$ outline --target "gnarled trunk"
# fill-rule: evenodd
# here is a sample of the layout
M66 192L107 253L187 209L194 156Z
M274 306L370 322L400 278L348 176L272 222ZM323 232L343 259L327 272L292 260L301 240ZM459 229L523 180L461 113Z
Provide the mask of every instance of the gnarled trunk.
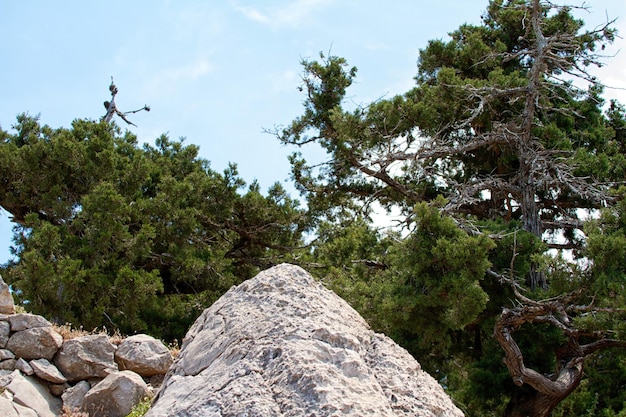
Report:
M563 384L563 392L549 394L533 389L531 393L518 391L515 394L510 400L504 413L504 417L545 417L550 416L552 412L560 402L568 396L579 384L582 377L582 365L579 372L571 372L571 379L568 384Z

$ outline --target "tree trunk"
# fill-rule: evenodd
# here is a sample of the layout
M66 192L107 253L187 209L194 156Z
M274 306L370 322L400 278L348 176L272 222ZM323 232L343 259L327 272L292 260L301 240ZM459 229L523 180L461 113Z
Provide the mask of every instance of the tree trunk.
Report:
M539 215L539 210L535 201L535 189L531 175L527 175L528 181L522 185L523 192L521 205L522 213L523 226L525 230L531 233L540 239L542 238L541 221ZM534 261L528 274L527 283L532 291L539 288L544 289L548 288L546 277L544 273L538 270L537 265ZM522 166L521 168L530 171L530 167L526 167Z
M519 153L520 161L520 187L522 191L522 199L521 204L524 229L541 239L542 235L539 210L535 201L535 166L536 149L537 144L532 132L535 125L536 107L540 91L542 78L546 70L546 40L541 30L541 9L539 0L533 0L531 21L536 40L534 61L530 70L523 116L520 133ZM528 278L528 283L531 289L541 288L546 289L547 285L545 274L537 270L537 265L533 262Z
M556 354L559 367L553 376L547 376L525 366L522 352L513 338L513 334L525 323L541 322L550 316L555 320L548 320L553 323L558 321L553 315L555 311L564 311L563 306L557 304L537 303L533 305L528 305L511 309L504 309L495 326L494 336L505 352L504 362L512 376L514 384L520 387L527 384L529 389L516 391L513 395L504 413L504 417L540 417L549 416L556 406L574 390L578 387L583 375L583 365L584 353L575 339L571 338L567 344Z
M556 397L547 395L536 391L523 393L521 390L518 390L509 402L504 412L503 417L549 417L556 406L566 397Z

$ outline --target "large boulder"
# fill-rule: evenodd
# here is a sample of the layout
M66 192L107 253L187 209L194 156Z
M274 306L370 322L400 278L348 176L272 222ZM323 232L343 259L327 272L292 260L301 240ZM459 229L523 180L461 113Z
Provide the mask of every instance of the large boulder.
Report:
M83 399L82 409L91 416L106 417L123 417L129 414L133 407L150 395L149 388L140 375L134 372L126 370L112 373L109 375L87 392Z
M344 301L311 277L306 271L293 265L283 264L268 270L230 290L198 318L184 339L180 354L170 369L154 402L146 417L184 415L189 417L206 416L270 415L275 416L393 416L454 417L463 415L435 380L405 351L384 335L374 333L360 315Z
M138 334L125 338L119 345L115 353L115 358L120 370L130 370L135 372L142 376L147 377L166 374L173 361L173 357L167 347L160 341L148 335L142 334Z
M54 358L54 362L63 375L71 382L93 378L105 378L110 372L118 370L118 366L114 361L115 346L111 344L107 336L102 334L96 335L88 335L65 341Z

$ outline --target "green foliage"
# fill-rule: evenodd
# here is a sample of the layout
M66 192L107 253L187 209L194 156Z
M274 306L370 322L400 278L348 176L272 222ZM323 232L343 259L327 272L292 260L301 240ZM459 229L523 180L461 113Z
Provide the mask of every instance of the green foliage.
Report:
M130 132L121 136L116 126L84 120L74 120L71 129L53 129L39 124L36 118L20 115L12 133L4 133L0 149L0 170L2 174L0 203L17 223L14 236L16 261L6 265L3 275L30 310L60 322L72 322L91 329L100 326L119 329L125 334L146 331L165 339L180 338L200 311L233 285L253 276L260 269L289 258L291 250L301 244L300 236L308 226L303 212L277 183L263 196L257 183L246 189L233 164L222 174L211 170L208 161L198 158L198 147L160 136L154 146L138 147L136 138Z
M322 225L310 255L320 277L361 312L376 329L384 331L409 350L467 407L468 415L500 415L505 412L504 399L522 398L533 389L515 387L502 360L502 351L491 335L503 307L514 308L519 301L509 285L514 282L527 298L542 300L579 290L579 302L601 307L623 308L626 234L619 204L581 232L581 212L594 213L609 202L609 187L623 181L626 167L626 120L623 106L614 102L604 109L601 85L593 82L583 91L565 78L574 73L593 81L586 69L598 63L595 52L614 39L615 31L609 27L585 32L583 21L574 18L570 8L521 0L491 0L480 25L462 25L447 38L430 41L420 52L415 87L403 94L353 109L343 103L356 72L342 57L322 57L321 61L303 61L304 114L276 135L284 143L302 147L315 143L327 152L327 161L311 166L300 152L291 157L293 179ZM523 326L516 334L526 365L547 374L559 371L558 355L568 343L560 329L544 324ZM589 343L599 334L623 339L623 316L610 310L572 314L573 323L584 335L576 342ZM606 386L589 384L563 408L579 414L619 412L622 397L610 405L599 399L615 391ZM377 232L367 221L372 202L403 215L405 229L385 235ZM550 247L574 248L569 254L547 252ZM531 23L531 15L536 16L541 35ZM345 221L359 213L359 221Z
M151 404L151 400L150 398L146 398L138 404L134 406L130 413L125 417L139 417L143 416L147 413L150 408Z

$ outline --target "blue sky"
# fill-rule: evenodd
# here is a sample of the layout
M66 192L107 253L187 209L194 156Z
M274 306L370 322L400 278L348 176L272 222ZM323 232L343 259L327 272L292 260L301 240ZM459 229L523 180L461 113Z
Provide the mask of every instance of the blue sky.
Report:
M303 97L299 90L302 58L316 59L320 50L344 57L359 70L356 81L348 95L357 105L404 92L412 86L418 52L431 39L442 38L465 22L478 24L488 0L389 0L275 0L169 1L165 0L109 1L0 1L0 55L4 61L0 75L0 127L9 131L19 113L39 114L42 123L55 127L68 127L75 118L97 119L104 115L103 101L109 99L108 87L112 75L119 90L115 103L121 111L134 110L148 103L152 111L132 115L131 120L139 127L129 127L141 141L151 143L164 132L174 139L185 137L186 143L199 145L201 157L209 160L214 169L222 171L230 161L237 163L241 177L249 183L256 178L264 190L276 181L283 182L289 190L287 155L294 150L282 147L273 136L263 133L264 129L287 124L301 113ZM626 41L620 39L607 53L621 52L596 73L607 85L623 88L608 90L606 96L626 102ZM592 26L606 22L606 17L618 19L616 26L626 38L626 2L622 0L592 0L590 13L581 12L580 16ZM0 213L0 263L8 259L12 233L8 213Z

